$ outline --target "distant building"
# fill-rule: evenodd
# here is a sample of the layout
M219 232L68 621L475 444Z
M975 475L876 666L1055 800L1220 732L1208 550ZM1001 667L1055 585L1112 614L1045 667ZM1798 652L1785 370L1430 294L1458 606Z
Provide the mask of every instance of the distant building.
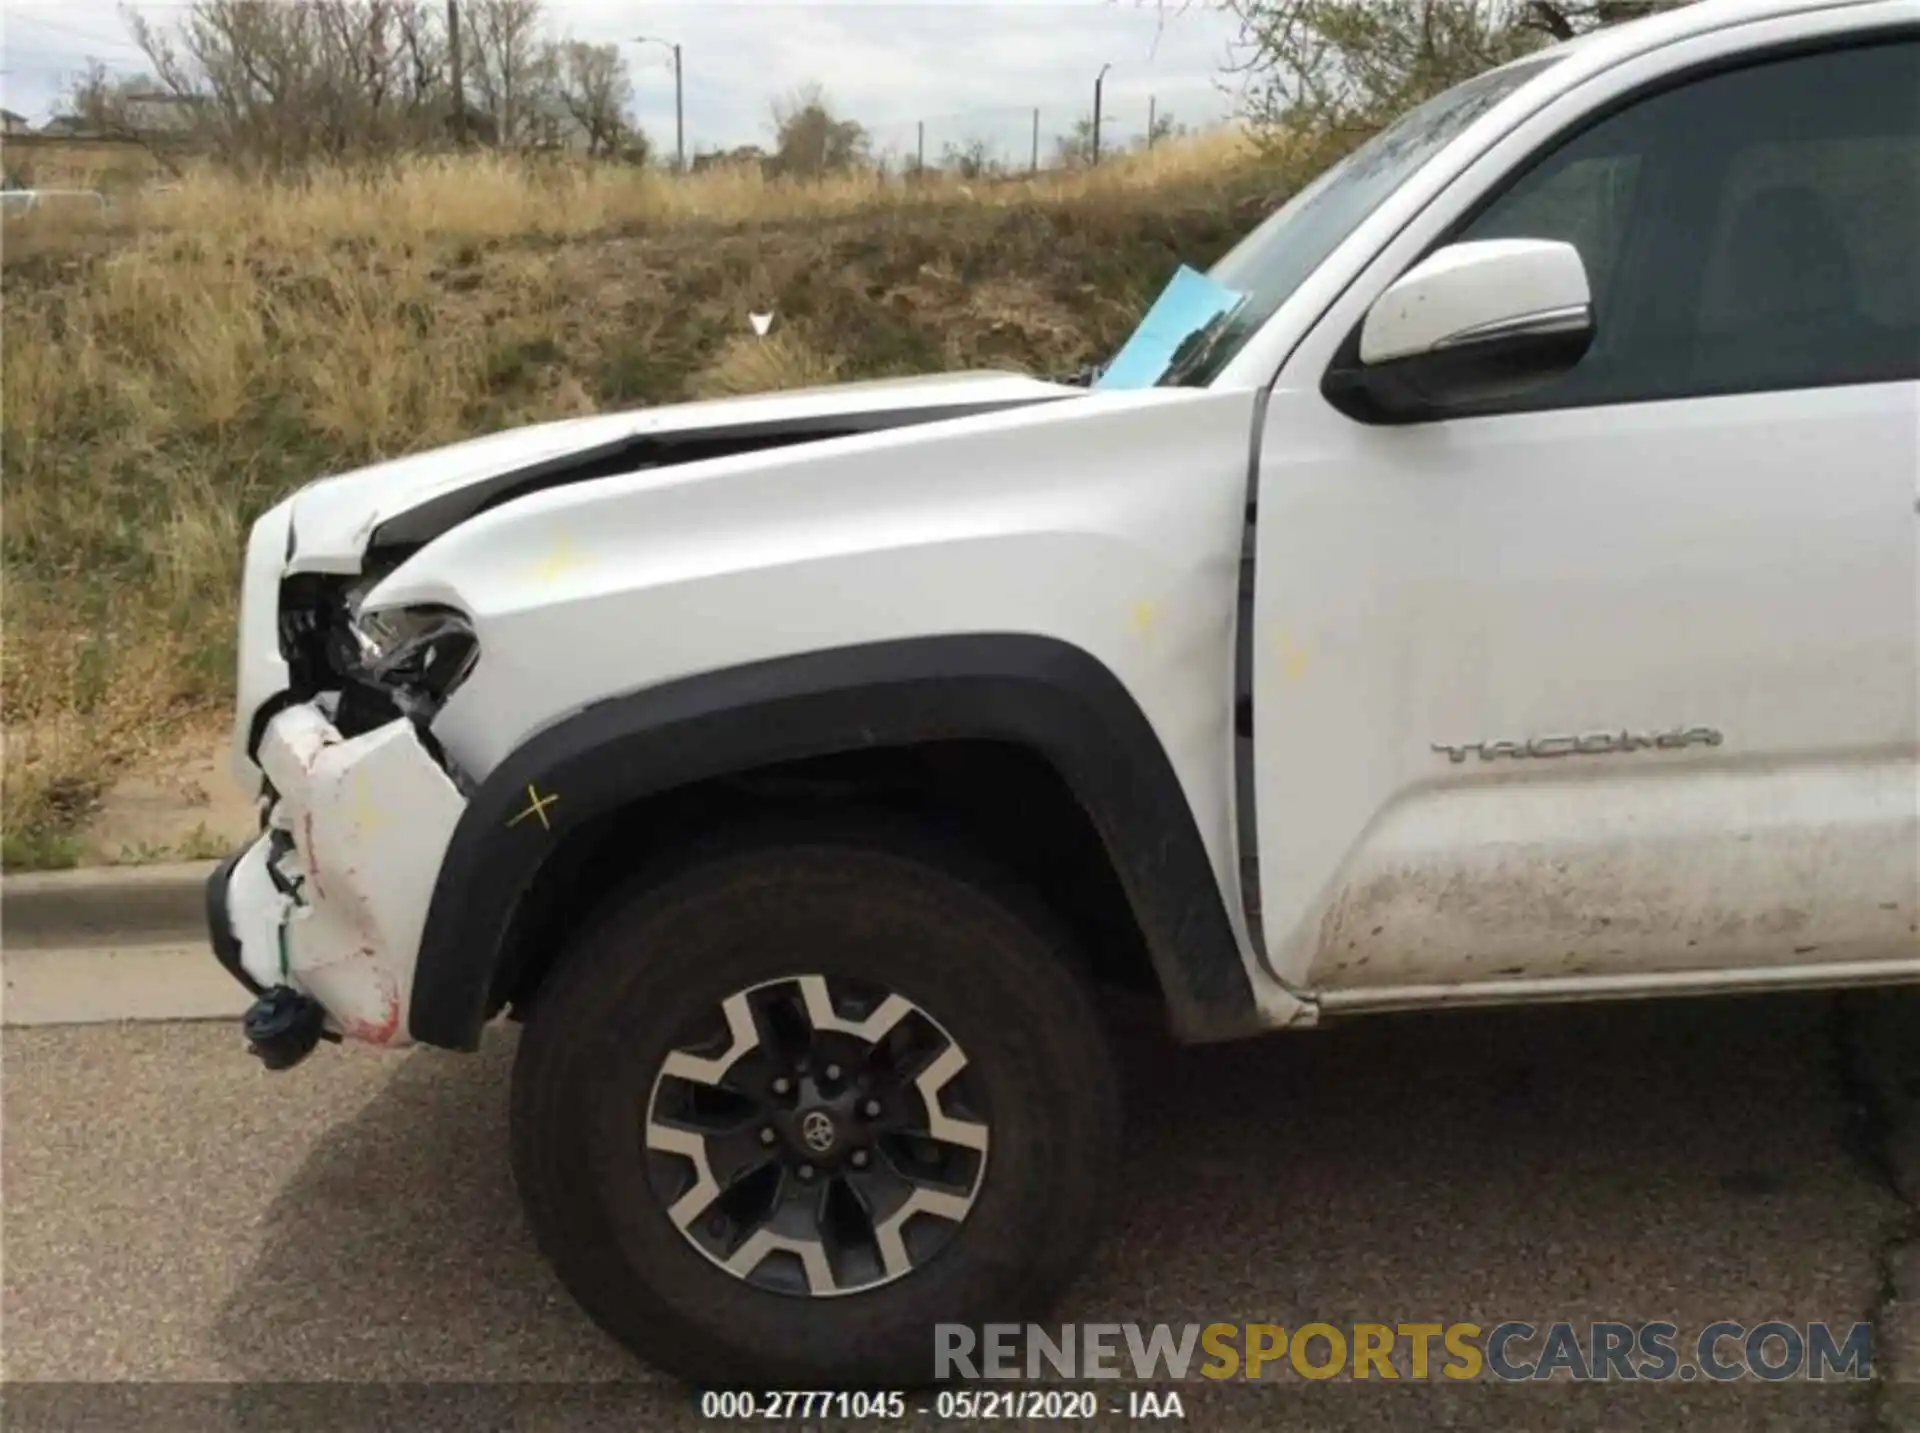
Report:
M536 150L574 154L586 154L592 149L592 136L564 104L556 101L538 101L524 120L528 146Z
M205 103L200 97L180 95L165 91L152 90L129 92L121 96L119 101L127 128L144 137L163 137L183 135L193 128Z
M752 143L729 150L700 152L691 157L690 168L692 172L699 173L710 169L740 166L760 167L763 171L774 161L763 148Z
M69 114L54 116L38 131L42 136L63 138L84 138L93 134L92 128L79 116Z
M10 110L0 109L0 135L13 135L32 133L32 126L26 117Z

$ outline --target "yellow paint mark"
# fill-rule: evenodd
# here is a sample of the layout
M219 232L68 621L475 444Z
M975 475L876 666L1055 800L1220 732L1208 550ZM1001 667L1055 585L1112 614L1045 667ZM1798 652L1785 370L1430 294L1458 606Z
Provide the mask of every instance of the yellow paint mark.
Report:
M551 824L546 813L548 808L556 804L559 798L557 794L541 797L532 783L526 787L530 805L507 822L509 829L532 815L538 818L543 828L551 830Z
M365 773L356 771L353 780L353 801L350 813L360 836L381 829L387 822L387 816L375 801L367 788Z
M1129 628L1137 636L1143 639L1150 639L1153 635L1159 619L1159 613L1156 605L1148 600L1134 603L1129 613Z
M1304 678L1312 657L1312 645L1298 645L1284 629L1278 633L1276 644L1283 676L1287 681L1296 682Z
M541 582L552 582L570 573L587 567L590 563L575 547L569 535L563 532L558 535L548 555L534 567L534 574Z

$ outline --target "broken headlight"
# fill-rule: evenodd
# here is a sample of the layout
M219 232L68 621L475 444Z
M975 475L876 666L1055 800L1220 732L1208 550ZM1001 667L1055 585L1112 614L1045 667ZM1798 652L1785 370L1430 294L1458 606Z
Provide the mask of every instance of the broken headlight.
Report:
M448 607L421 606L358 612L348 629L355 648L354 663L363 679L393 694L414 715L435 711L470 674L479 657L478 641L466 616Z

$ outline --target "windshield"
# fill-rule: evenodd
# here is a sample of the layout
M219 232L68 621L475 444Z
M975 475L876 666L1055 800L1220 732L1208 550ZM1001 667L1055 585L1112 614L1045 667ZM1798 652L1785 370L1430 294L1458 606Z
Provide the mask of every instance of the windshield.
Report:
M1200 386L1211 381L1250 337L1371 212L1475 120L1559 59L1555 52L1480 75L1419 106L1318 177L1244 239L1205 276L1183 266L1098 380L1095 387Z

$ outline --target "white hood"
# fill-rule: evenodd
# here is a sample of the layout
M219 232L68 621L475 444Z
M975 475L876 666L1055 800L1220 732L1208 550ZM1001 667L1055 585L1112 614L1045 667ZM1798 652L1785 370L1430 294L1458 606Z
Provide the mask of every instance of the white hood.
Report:
M630 411L521 427L391 460L313 483L293 498L293 553L286 572L356 573L368 543L377 527L433 500L487 480L635 439L821 419L944 408L988 408L1064 397L1082 390L1013 373L981 371L859 382Z

